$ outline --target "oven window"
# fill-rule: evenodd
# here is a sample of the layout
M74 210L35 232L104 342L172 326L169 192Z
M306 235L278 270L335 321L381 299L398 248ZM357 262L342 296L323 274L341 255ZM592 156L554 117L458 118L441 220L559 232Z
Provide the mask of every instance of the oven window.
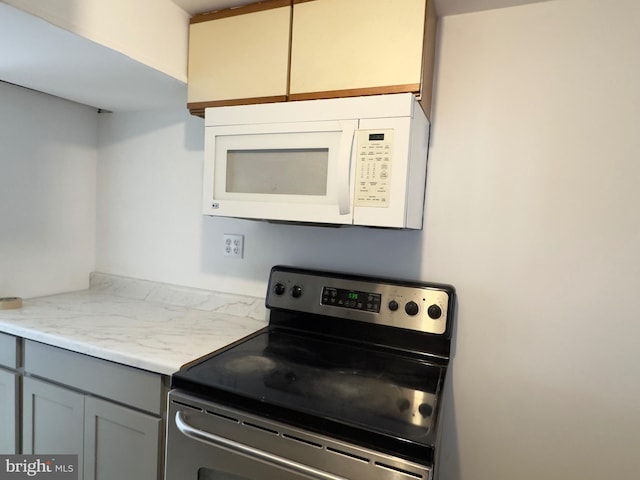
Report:
M329 148L293 148L283 149L227 150L226 192L233 193L306 195L325 196L327 192L327 184L329 157Z
M230 473L212 469L206 468L199 468L197 480L252 480L247 477L237 475Z

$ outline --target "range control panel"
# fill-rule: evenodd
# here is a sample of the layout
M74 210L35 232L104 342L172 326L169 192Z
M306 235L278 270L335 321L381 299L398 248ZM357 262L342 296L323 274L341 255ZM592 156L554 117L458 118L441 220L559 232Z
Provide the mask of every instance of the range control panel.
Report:
M370 292L364 292L324 286L322 293L321 305L325 305L342 307L378 313L380 312L381 298L381 294Z
M291 267L277 266L272 269L268 288L266 304L268 308L303 312L368 322L435 334L444 334L449 324L448 319L455 293L453 286L413 282L301 269Z

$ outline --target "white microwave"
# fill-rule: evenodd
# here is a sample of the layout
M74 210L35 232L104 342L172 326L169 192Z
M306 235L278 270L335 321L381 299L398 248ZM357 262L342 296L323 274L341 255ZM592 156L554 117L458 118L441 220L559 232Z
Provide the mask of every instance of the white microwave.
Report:
M422 229L429 134L429 122L414 96L408 93L362 97L208 108L205 113L205 149L203 199L203 213L207 215L286 222L296 222L331 225L353 225L408 229Z

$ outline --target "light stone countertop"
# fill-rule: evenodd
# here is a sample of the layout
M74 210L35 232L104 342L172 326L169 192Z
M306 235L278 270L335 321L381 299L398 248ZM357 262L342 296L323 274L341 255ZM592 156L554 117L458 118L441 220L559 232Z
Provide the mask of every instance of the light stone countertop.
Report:
M267 313L263 299L181 287L97 273L92 273L90 289L86 290L25 300L22 308L13 310L0 310L0 332L6 333L157 373L171 375L185 364L231 343L267 325Z

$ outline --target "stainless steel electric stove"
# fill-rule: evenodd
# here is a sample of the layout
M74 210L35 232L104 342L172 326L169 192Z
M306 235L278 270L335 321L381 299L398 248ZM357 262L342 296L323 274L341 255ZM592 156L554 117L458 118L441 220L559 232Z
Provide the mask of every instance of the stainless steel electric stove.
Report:
M455 289L447 285L276 266L271 271L266 300L270 313L269 327L187 366L173 376L169 404L166 480L235 480L362 479L373 480L432 479L437 468L443 390L449 358L455 303Z

